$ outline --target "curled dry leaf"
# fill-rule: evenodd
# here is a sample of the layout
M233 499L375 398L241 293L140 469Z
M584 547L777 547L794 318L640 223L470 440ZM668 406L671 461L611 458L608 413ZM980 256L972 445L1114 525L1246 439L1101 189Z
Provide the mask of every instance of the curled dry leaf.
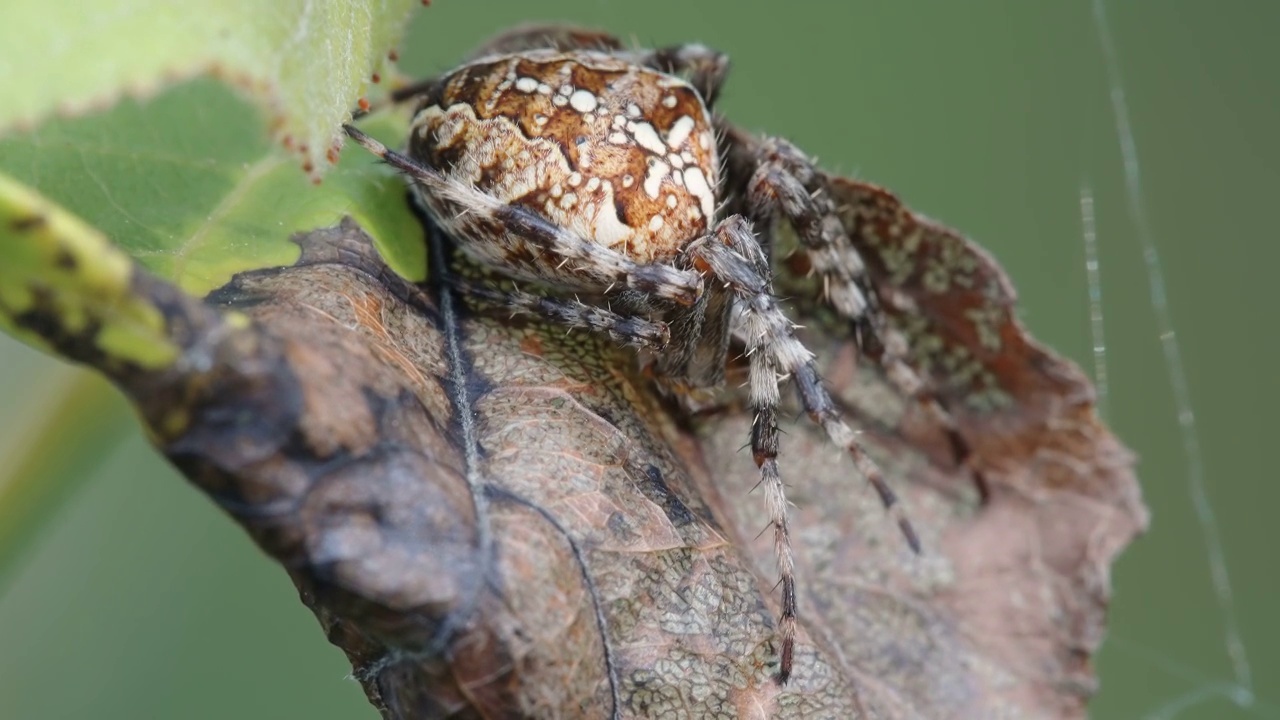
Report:
M751 419L734 403L689 419L654 396L632 356L589 335L472 314L454 294L411 285L387 269L355 222L300 235L301 258L291 267L242 273L202 303L139 271L133 289L161 310L182 358L162 370L106 361L34 307L25 319L67 356L100 366L135 399L160 449L285 567L332 641L347 653L369 697L386 717L781 717L972 718L1081 717L1094 683L1089 661L1102 636L1110 561L1146 521L1128 455L1093 416L1090 388L1076 368L1033 344L1013 320L1008 282L988 258L952 232L920 221L877 188L839 180L848 223L921 363L955 413L991 493L979 504L967 469L947 467L944 438L868 372L857 372L850 343L816 323L803 339L823 357L825 373L903 497L927 545L923 557L912 556L850 465L803 417L789 426L780 455L793 502L802 623L795 677L784 687L776 683L774 570L752 460L742 451Z

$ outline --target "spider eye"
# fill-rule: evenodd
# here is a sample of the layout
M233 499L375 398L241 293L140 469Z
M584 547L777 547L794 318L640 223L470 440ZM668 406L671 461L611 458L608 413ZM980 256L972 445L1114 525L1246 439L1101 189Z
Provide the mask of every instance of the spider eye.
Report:
M588 142L588 138L584 135L580 135L575 138L575 144L580 146L585 144Z

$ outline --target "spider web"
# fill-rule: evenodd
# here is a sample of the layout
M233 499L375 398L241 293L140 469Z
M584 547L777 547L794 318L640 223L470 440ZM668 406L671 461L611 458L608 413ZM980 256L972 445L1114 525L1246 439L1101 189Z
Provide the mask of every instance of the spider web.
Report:
M1157 336L1175 411L1185 472L1182 479L1206 555L1216 613L1211 619L1220 631L1219 650L1231 666L1227 677L1212 677L1183 660L1113 631L1107 640L1134 662L1145 664L1186 684L1187 690L1144 711L1141 717L1153 720L1204 717L1205 705L1225 699L1249 717L1280 717L1280 706L1255 692L1254 669L1243 632L1219 522L1209 491L1211 479L1201 445L1201 432L1196 419L1187 372L1170 305L1165 274L1144 197L1142 167L1135 134L1131 121L1119 55L1109 21L1106 0L1092 0L1092 22L1104 65L1118 149L1123 168L1124 194L1135 240L1141 252L1151 310L1155 319ZM1111 389L1108 376L1102 277L1098 250L1101 234L1096 220L1093 184L1086 178L1080 184L1079 203L1088 295L1093 374L1098 394L1098 411L1105 417L1109 414Z

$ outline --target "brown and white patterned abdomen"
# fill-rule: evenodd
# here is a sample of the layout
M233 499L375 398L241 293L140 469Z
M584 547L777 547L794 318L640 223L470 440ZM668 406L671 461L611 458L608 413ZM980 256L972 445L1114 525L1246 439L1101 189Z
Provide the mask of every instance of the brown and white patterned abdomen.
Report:
M643 263L670 261L691 241L707 233L715 217L715 189L719 178L715 142L707 109L693 88L679 78L621 62L606 55L586 52L564 53L550 51L478 61L444 78L424 100L415 118L409 152L458 182L473 186L498 201L526 207L556 225ZM437 206L435 219L449 230L455 220ZM536 258L514 257L516 265L536 262Z

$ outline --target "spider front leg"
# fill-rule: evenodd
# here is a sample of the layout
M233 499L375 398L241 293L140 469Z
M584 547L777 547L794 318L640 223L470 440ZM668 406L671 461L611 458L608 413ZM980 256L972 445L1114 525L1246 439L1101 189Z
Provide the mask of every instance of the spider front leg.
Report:
M670 331L666 324L634 316L622 315L609 309L573 300L549 297L521 291L517 289L500 290L481 284L450 276L448 283L466 297L480 300L515 312L533 316L570 329L584 329L606 335L616 343L656 351L664 349L670 341Z
M779 625L782 646L779 681L785 683L792 673L797 609L793 553L790 540L785 493L777 462L779 443L777 420L781 380L789 376L796 382L805 409L832 440L850 453L858 469L875 489L885 508L896 516L898 524L912 551L920 552L918 537L880 471L858 442L855 433L841 420L835 405L818 378L812 353L794 336L794 325L783 313L773 295L767 258L752 232L751 224L742 216L732 216L723 221L713 234L690 245L687 251L691 264L709 277L713 286L722 286L737 297L744 313L749 371L749 397L754 416L751 441L753 457L760 470L771 525L774 529L775 555L781 577L783 597Z
M748 184L748 201L757 222L772 225L780 216L793 228L805 249L814 270L822 279L825 299L834 310L853 324L859 349L882 369L887 380L900 394L925 411L933 422L945 433L953 456L959 465L970 466L971 450L952 418L932 390L905 360L906 350L900 337L883 337L885 325L878 300L868 281L865 264L846 233L826 182L809 158L787 141L769 137L760 143L758 165ZM982 473L970 467L980 494L985 501L989 491Z

